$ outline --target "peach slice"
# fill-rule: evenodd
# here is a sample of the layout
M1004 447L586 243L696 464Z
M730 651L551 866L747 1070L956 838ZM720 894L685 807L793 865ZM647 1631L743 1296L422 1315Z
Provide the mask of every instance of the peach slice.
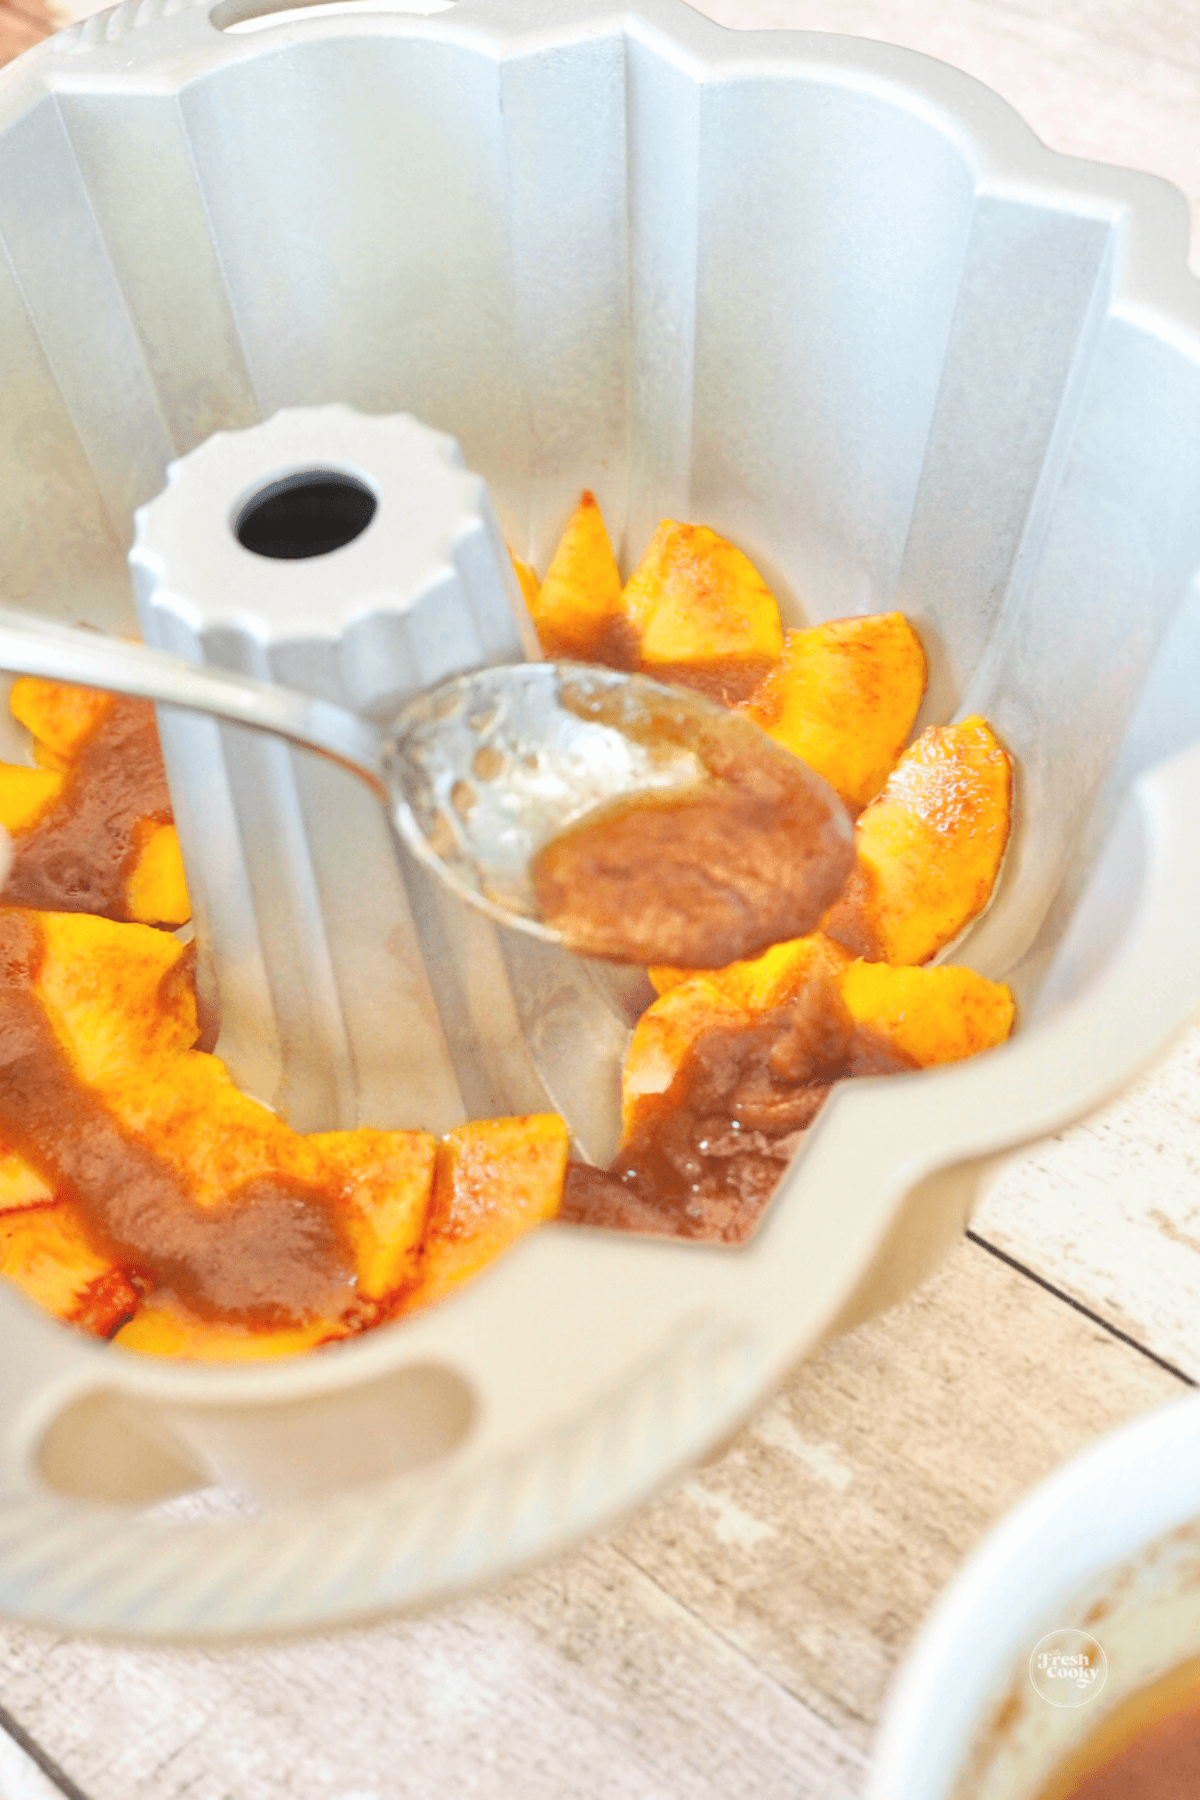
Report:
M598 505L590 492L585 491L561 538L545 578L533 596L525 594L543 650L548 657L587 660L608 660L610 634L617 618L621 595L620 575Z
M540 590L540 583L534 569L527 563L516 555L509 546L509 556L515 570L524 600L532 616Z
M953 940L988 904L1011 829L1012 771L1009 757L983 718L971 717L956 725L927 729L901 758L880 795L861 813L856 826L858 862L844 895L826 917L821 928L853 954L893 965L922 964Z
M63 796L69 774L91 735L110 708L113 697L105 692L24 676L15 682L10 696L10 711L33 734L38 770L0 764L0 823L15 835L30 829L48 815ZM135 839L136 860L125 884L125 908L133 921L174 928L190 919L190 904L178 838L173 825L149 819L140 822Z
M707 528L663 519L642 560L621 594L620 612L632 635L634 656L646 673L667 680L681 680L730 701L747 698L783 649L783 633L776 601L744 553Z
M42 1204L53 1198L53 1191L50 1185L17 1154L0 1143L0 1214Z
M417 1286L404 1300L404 1310L436 1301L476 1274L534 1226L554 1217L560 1206L569 1148L566 1124L557 1115L547 1114L470 1122L451 1131L440 1145Z
M17 679L12 686L9 703L13 716L29 730L35 741L35 754L50 767L61 768L77 758L85 740L112 704L111 695L100 690L26 676Z
M623 1139L626 1143L657 1097L667 1091L693 1043L712 1026L743 1027L797 995L811 978L832 978L856 1023L874 1031L920 1066L964 1058L1004 1040L1011 1033L1014 1006L1008 989L963 968L893 968L854 961L834 942L815 934L773 947L761 957L718 972L691 974L667 989L641 1016L633 1034L622 1073Z
M13 835L29 829L57 802L65 783L63 772L42 768L34 768L0 763L0 825Z
M835 976L850 959L842 949L817 933L773 946L761 956L735 963L717 972L656 971L670 982L641 1016L633 1033L622 1071L623 1138L627 1140L651 1102L668 1089L692 1044L712 1025L743 1025L795 995L811 975L821 972Z
M264 1331L233 1323L204 1320L191 1313L164 1294L143 1302L136 1314L115 1333L112 1341L125 1349L146 1354L201 1361L236 1361L269 1358L307 1350L344 1332L328 1322L318 1320L302 1326Z
M33 913L43 945L43 959L33 987L80 1080L102 1089L126 1080L134 1084L151 1070L188 1051L198 1035L195 999L190 977L192 959L187 947L170 935L144 925L119 923L83 913Z
M825 777L853 811L863 808L883 786L910 733L925 690L928 666L919 638L902 614L894 612L832 621L809 630L788 632L780 659L742 709L771 736Z
M147 927L77 914L35 914L45 953L32 989L79 1079L97 1095L125 1132L171 1165L199 1206L216 1204L231 1191L265 1175L293 1178L329 1195L342 1214L353 1250L359 1295L372 1301L401 1287L413 1277L433 1179L435 1139L423 1132L361 1131L303 1136L234 1086L218 1058L192 1048L198 1031L188 952L175 938ZM0 1205L26 1203L21 1164L14 1156L11 1197L0 1185ZM7 1172L7 1159L0 1159L0 1177ZM339 1328L327 1320L323 1333Z
M1012 1032L1014 1007L1010 990L963 967L948 965L935 968L899 967L858 961L848 964L838 979L842 997L855 1021L874 1030L922 1067L963 1060L1006 1040Z
M136 862L126 882L125 891L126 906L133 921L173 928L186 923L191 911L182 856L176 829L173 824L143 821L144 831Z
M421 1242L432 1193L436 1151L435 1138L425 1133L363 1129L311 1135L306 1141L342 1177L351 1214L349 1225L358 1275L358 1292L367 1300L379 1300L409 1284L417 1275Z
M0 1274L14 1282L36 1303L60 1319L75 1322L102 1336L137 1307L138 1296L112 1258L94 1248L66 1202L0 1214Z
M777 943L757 957L736 962L719 971L709 971L720 983L727 996L741 1003L751 1003L763 997L763 1004L776 1004L788 995L805 976L817 956L833 972L849 959L843 948L817 933ZM649 967L647 974L657 994L662 995L703 972L692 969L658 965Z

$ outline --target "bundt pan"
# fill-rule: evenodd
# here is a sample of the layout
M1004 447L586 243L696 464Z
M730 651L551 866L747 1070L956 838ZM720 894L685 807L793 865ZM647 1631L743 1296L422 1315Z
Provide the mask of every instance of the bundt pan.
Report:
M873 43L805 34L727 33L672 0L609 9L593 0L466 0L430 16L349 9L231 32L256 10L242 0L130 0L39 47L0 76L0 534L6 601L115 631L137 629L126 562L134 509L160 492L167 464L211 436L298 406L412 414L459 442L515 550L542 568L581 487L594 488L629 567L662 515L708 523L751 555L793 623L898 606L918 624L933 667L923 724L982 711L1017 759L1020 810L998 897L954 958L1015 986L1021 1023L1012 1043L967 1063L837 1091L749 1245L727 1249L547 1226L444 1306L325 1351L255 1368L160 1363L77 1337L0 1292L0 1611L62 1628L192 1638L325 1625L423 1601L497 1575L610 1519L718 1443L815 1343L910 1290L961 1232L989 1159L1076 1119L1127 1083L1200 1003L1200 660L1200 305L1185 266L1186 206L1157 180L1051 155L995 95L938 63Z

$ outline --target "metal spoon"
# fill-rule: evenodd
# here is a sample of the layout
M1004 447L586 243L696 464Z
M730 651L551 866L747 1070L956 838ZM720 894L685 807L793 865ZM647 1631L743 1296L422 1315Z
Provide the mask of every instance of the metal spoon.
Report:
M826 783L745 720L697 694L591 665L536 663L481 668L420 694L382 728L342 707L217 667L192 665L165 653L0 607L0 669L94 687L205 713L278 735L333 759L370 785L410 850L463 899L503 923L568 948L582 947L540 919L530 868L542 848L597 810L634 797L679 798L703 787L711 745L804 770L831 818L833 839L852 845L851 826ZM650 716L669 729L647 732Z

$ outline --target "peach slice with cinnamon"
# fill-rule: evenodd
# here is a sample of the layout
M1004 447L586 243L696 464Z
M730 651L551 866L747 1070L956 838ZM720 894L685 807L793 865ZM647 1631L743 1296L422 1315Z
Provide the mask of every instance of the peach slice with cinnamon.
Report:
M545 1114L469 1122L451 1131L438 1147L432 1199L429 1206L417 1285L403 1298L403 1310L432 1303L474 1276L533 1227L554 1217L560 1206L569 1149L567 1126L556 1114Z
M931 959L984 910L991 896L1009 838L1012 798L1012 767L1007 754L983 718L971 717L958 724L926 730L901 758L878 797L860 815L856 825L857 864L845 892L823 921L822 930L854 955L895 965L921 964Z
M96 1335L106 1335L136 1310L140 1297L114 1258L95 1247L66 1202L32 1207L0 1215L0 1274L12 1281L41 1307L60 1319L81 1325Z
M586 490L564 531L542 584L531 594L518 566L518 571L542 648L547 657L580 660L609 660L609 640L616 621L621 597L621 581L608 534L594 496Z
M32 733L37 770L0 763L0 822L17 840L18 863L9 879L18 899L51 909L76 904L60 876L48 883L55 896L50 901L39 891L31 901L20 867L22 836L40 827L53 828L65 817L68 821L54 855L55 864L67 869L73 862L71 833L80 827L69 811L74 799L73 784L77 774L94 785L98 770L80 768L97 733L108 731L113 717L114 697L106 692L24 676L14 683L10 697L12 715ZM110 802L105 828L126 844L126 868L122 887L102 904L89 903L87 910L173 928L188 921L190 910L181 852L174 825L159 814L129 823L118 816L119 800ZM152 725L148 702L120 702L127 716L136 707ZM93 834L98 819L93 817L77 842ZM167 810L166 792L159 767L162 807Z
M166 1295L155 1295L144 1301L133 1316L116 1331L112 1341L127 1350L194 1361L235 1361L267 1359L311 1349L341 1334L331 1322L317 1320L301 1326L261 1330L230 1322L200 1319Z
M381 1300L408 1286L417 1277L422 1239L433 1188L436 1142L428 1133L365 1129L315 1134L305 1140L341 1178L358 1276L358 1291L366 1300Z
M85 741L111 706L112 696L103 691L31 676L23 676L14 681L9 700L11 715L29 730L34 741L34 755L41 766L61 770L77 758Z
M845 966L838 983L843 1000L855 1021L882 1036L893 1047L921 1067L959 1061L1004 1042L1010 1036L1014 1020L1014 1005L1010 989L961 966L945 965L934 968L900 967L855 961Z
M16 835L33 827L57 801L66 782L62 772L46 768L34 768L0 763L0 825L11 834Z
M745 1028L800 995L810 981L832 981L853 1019L918 1067L959 1060L1006 1040L1013 1025L1013 1003L1009 990L964 968L893 968L851 960L840 947L820 934L776 946L761 957L718 972L691 975L667 990L644 1012L633 1033L622 1074L623 1138L626 1142L669 1087L701 1034L715 1027Z
M891 613L834 620L808 630L788 632L780 659L741 709L770 735L821 774L854 812L863 808L881 789L907 741L921 703L927 679L926 658L918 636L901 613Z
M25 1162L17 1152L0 1141L0 1214L43 1204L53 1199L53 1188Z
M12 909L2 915L10 936L18 926L37 951L25 987L5 1002L21 1020L22 991L35 1000L48 1028L43 1054L46 1091L68 1093L56 1057L64 1058L78 1091L79 1119L55 1113L53 1129L30 1122L15 1102L8 1116L0 1089L0 1122L7 1133L0 1162L0 1205L32 1207L56 1186L71 1197L66 1212L91 1246L112 1243L146 1288L176 1279L159 1271L158 1255L202 1271L216 1252L215 1231L229 1242L241 1231L250 1255L265 1255L264 1295L274 1293L267 1209L331 1265L319 1306L284 1296L265 1305L289 1329L319 1324L322 1335L359 1327L364 1305L390 1298L414 1279L433 1179L435 1140L425 1132L365 1131L302 1135L234 1086L218 1058L192 1048L198 1032L189 953L175 938L150 928L77 914L40 914ZM128 1218L119 1191L92 1193L81 1131L128 1149L131 1182L157 1170L153 1213ZM195 1311L206 1312L202 1279ZM237 1305L225 1323L240 1325ZM58 1171L59 1154L74 1160Z
M658 971L670 977L670 983L640 1017L632 1036L622 1072L623 1134L627 1139L653 1099L666 1092L693 1043L710 1027L748 1025L762 1014L794 997L809 979L818 973L835 977L850 958L840 947L816 933L773 946L759 957L738 962L716 972Z
M660 522L642 560L622 592L619 611L630 635L629 664L660 680L683 682L730 704L749 697L783 650L783 632L776 601L745 554L708 528L667 520Z
M137 831L136 860L125 882L125 904L131 921L174 928L190 919L191 911L181 849L174 824L143 821Z

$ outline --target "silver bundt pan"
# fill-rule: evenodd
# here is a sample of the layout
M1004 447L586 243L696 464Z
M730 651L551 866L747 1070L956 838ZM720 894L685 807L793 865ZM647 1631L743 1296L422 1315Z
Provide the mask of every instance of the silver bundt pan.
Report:
M0 77L0 519L5 600L114 630L135 627L126 562L133 510L161 489L167 464L211 435L300 405L411 413L458 440L516 550L542 568L581 487L595 490L628 568L664 514L707 522L750 554L794 622L897 606L918 624L933 667L923 723L984 712L1018 759L1020 811L997 902L954 956L1016 987L1022 1026L1012 1044L969 1063L837 1093L751 1244L733 1252L547 1227L444 1307L326 1352L254 1369L164 1364L75 1339L7 1291L0 1296L0 1611L69 1628L195 1637L325 1624L419 1601L501 1572L610 1518L717 1442L819 1338L905 1293L956 1237L993 1156L1075 1119L1130 1080L1200 1002L1195 896L1200 878L1200 614L1200 307L1185 268L1186 206L1157 180L1052 156L997 97L941 64L872 43L803 34L726 33L672 0L609 10L588 0L468 0L428 18L369 11L228 32L253 6L128 0L31 52Z

